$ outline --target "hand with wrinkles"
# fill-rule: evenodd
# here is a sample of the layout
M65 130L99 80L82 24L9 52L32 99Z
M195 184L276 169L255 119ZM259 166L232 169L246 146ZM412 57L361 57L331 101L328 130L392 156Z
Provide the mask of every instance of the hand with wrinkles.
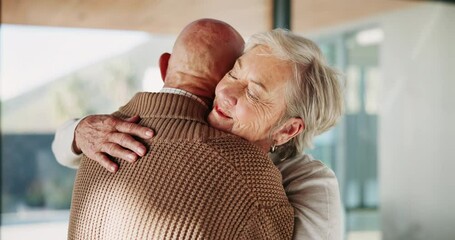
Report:
M143 139L149 139L153 137L154 133L151 129L141 126L136 123L140 120L139 116L134 116L128 119L123 120L109 115L92 115L86 117L80 121L75 130L73 142L73 150L78 154L83 153L89 158L94 160L109 171L115 173L118 169L118 165L109 159L108 155L122 159L131 163L136 161L140 157L144 156L146 152L146 147L131 136L136 136Z

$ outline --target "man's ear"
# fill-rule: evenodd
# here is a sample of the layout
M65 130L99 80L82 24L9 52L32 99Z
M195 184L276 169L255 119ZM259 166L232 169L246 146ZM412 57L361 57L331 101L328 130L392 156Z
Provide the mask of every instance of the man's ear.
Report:
M284 144L299 134L304 130L305 126L304 121L300 118L290 118L273 134L273 141L274 139L276 145L279 146Z
M166 52L161 55L159 59L159 64L161 75L163 82L164 82L166 77L168 65L169 60L171 56L171 54Z

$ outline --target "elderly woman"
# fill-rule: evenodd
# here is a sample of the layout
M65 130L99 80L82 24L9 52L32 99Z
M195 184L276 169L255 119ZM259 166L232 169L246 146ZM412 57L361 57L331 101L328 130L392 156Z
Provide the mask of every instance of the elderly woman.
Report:
M295 209L295 239L342 239L341 206L337 181L333 172L319 161L314 161L307 155L302 155L304 149L310 147L314 137L331 128L342 113L342 96L336 72L325 64L320 50L312 41L283 30L277 29L272 31L252 36L246 47L245 54L238 59L233 69L225 75L216 88L213 109L209 115L208 120L213 127L242 137L259 146L266 152L271 152L271 157L283 175L283 184L289 200Z
M303 150L311 146L313 138L332 127L340 116L342 111L342 95L336 73L325 63L318 47L311 41L285 30L277 29L264 33L257 34L251 37L244 53L236 62L232 70L225 75L216 87L213 108L208 117L208 122L217 129L237 135L255 144L271 157L273 161L282 174L284 187L289 200L295 209L295 218L294 239L342 239L342 222L341 205L337 180L332 171L319 161L313 160L310 156L303 154ZM115 119L109 123L113 126L79 124L78 128L87 128L78 132L87 135L78 140L102 139L105 134L119 131L147 138L146 129ZM62 147L52 146L59 161L66 166L77 166L77 160L66 151L66 156L56 152ZM140 144L131 137L124 137L123 142L117 141L120 146L142 155L137 149ZM66 134L71 136L71 143L74 129L77 123L71 123L74 125L63 127L57 135L54 145ZM118 152L118 157L126 159L125 155L131 151L122 150ZM98 148L88 150L101 152L101 144ZM118 126L129 126L129 129L123 129Z

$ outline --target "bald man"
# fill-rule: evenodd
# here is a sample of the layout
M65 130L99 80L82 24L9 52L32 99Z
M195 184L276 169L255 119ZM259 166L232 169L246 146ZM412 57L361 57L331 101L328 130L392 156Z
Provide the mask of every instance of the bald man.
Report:
M141 154L142 160L127 165L123 159L114 159L119 169L116 174L109 173L98 163L84 156L77 173L73 193L68 239L291 239L293 228L293 208L289 203L281 183L281 175L271 161L257 148L243 139L211 128L205 120L216 84L232 66L243 50L243 40L233 28L224 22L204 18L189 24L181 33L177 39L171 55L165 53L160 60L160 67L165 84L161 93L138 93L112 116L125 119L139 114L141 126L154 128L159 134L152 139L144 140L143 144L151 151Z

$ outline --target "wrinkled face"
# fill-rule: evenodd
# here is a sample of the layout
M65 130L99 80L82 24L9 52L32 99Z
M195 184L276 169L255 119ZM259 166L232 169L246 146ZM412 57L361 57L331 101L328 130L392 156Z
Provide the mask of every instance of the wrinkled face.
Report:
M287 80L291 79L292 75L292 65L288 62L279 59L270 55L270 51L267 47L259 45L248 51L236 61L235 65L231 71L226 74L216 87L213 108L208 117L208 121L210 125L220 130L237 135L267 150L272 143L270 137L270 132L277 122L283 116L285 109L285 89Z

